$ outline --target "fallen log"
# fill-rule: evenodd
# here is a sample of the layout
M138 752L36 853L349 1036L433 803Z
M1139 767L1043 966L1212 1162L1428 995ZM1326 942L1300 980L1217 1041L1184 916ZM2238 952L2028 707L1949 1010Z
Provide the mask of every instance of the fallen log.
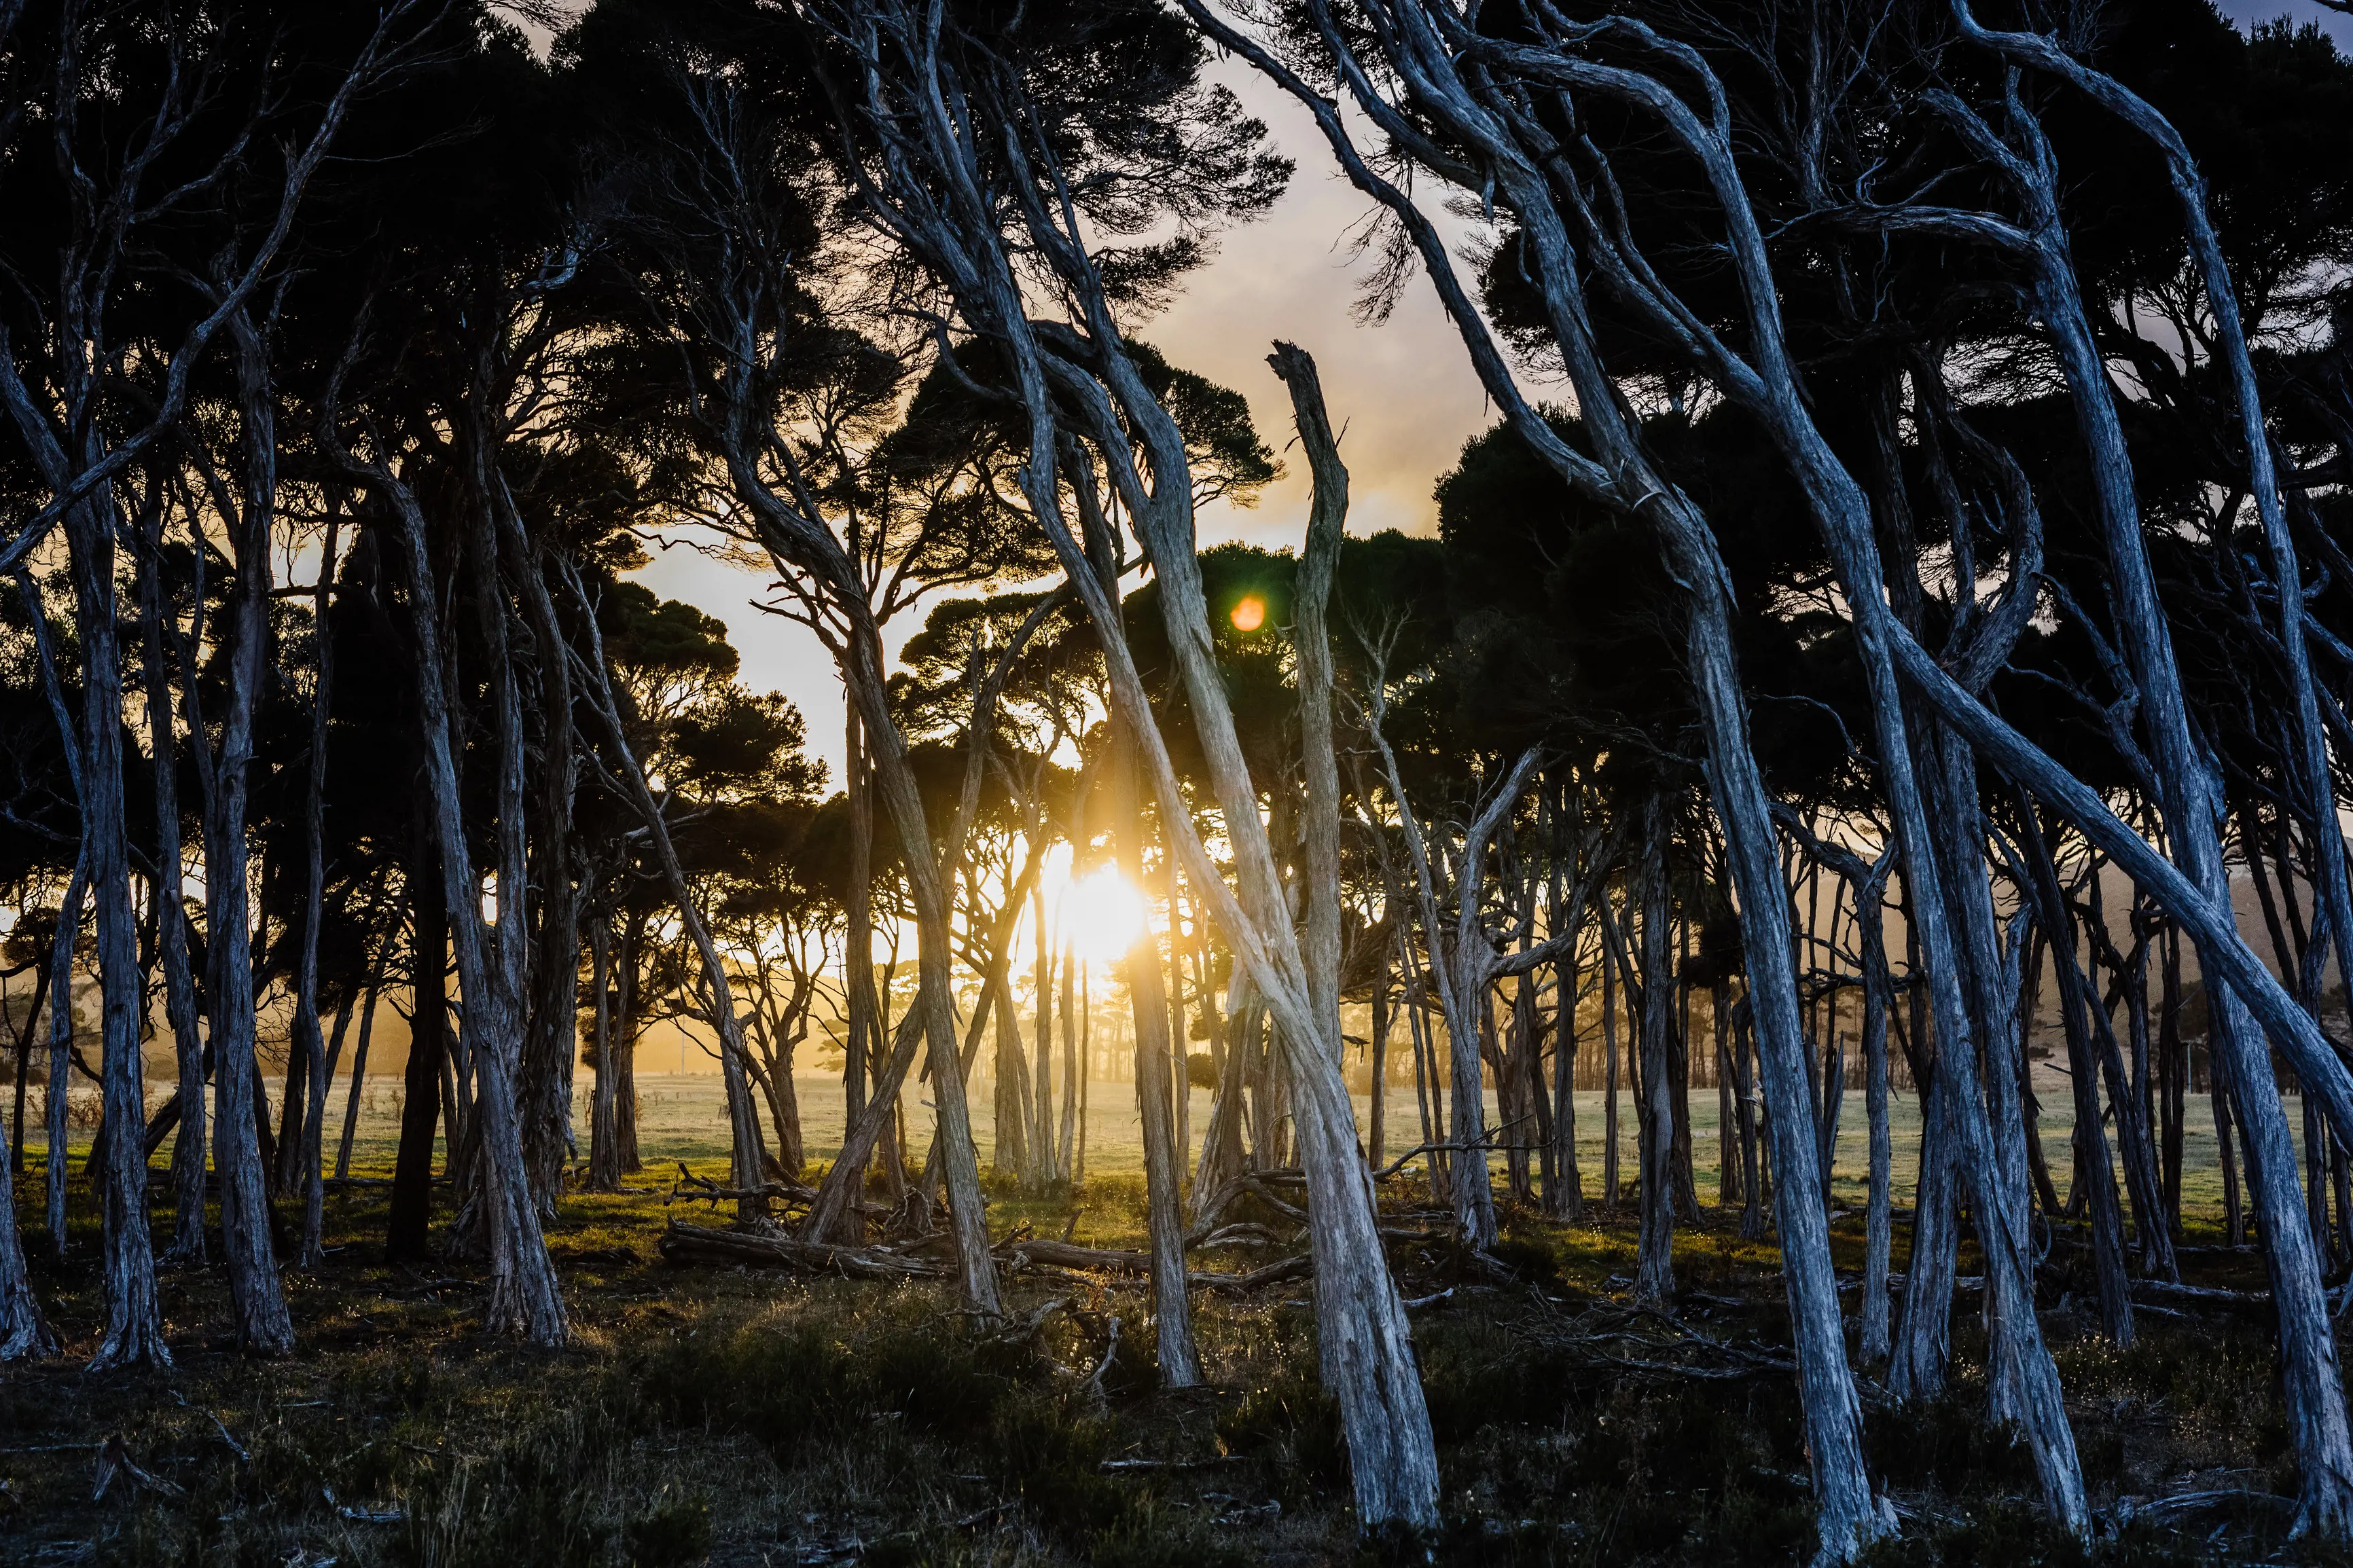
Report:
M1016 1243L1002 1255L1017 1266L1028 1262L1086 1271L1144 1274L1150 1270L1150 1255L1137 1250L1097 1248L1044 1238L1026 1238Z
M1305 1211L1276 1195L1268 1186L1268 1178L1264 1173L1244 1173L1229 1180L1198 1209L1196 1219L1185 1240L1187 1247L1198 1246L1218 1230L1225 1211L1244 1195L1254 1195L1282 1217L1303 1226L1307 1219Z
M787 1236L768 1236L695 1226L672 1219L657 1245L663 1258L670 1262L782 1268L871 1279L935 1279L947 1275L946 1267L881 1249L803 1241Z
M1004 1253L1005 1260L1018 1268L1033 1266L1059 1269L1144 1276L1150 1272L1150 1254L1140 1251L1088 1247L1043 1239L1028 1239L1016 1244ZM1303 1253L1276 1260L1258 1269L1239 1273L1189 1271L1187 1282L1191 1289L1245 1292L1268 1285L1304 1277L1312 1271L1312 1257Z
M2129 1291L2137 1303L2148 1297L2161 1302L2177 1301L2192 1304L2239 1309L2265 1309L2271 1305L2270 1291L2242 1291L2150 1279L2136 1279L2129 1282Z

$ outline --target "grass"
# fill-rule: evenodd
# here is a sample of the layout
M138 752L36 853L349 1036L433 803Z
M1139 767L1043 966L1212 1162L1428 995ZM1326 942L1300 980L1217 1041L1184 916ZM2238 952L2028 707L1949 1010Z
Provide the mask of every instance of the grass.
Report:
M567 1197L549 1236L578 1332L574 1349L547 1354L481 1340L480 1271L456 1260L404 1269L381 1263L382 1189L357 1188L331 1201L327 1265L284 1275L300 1341L294 1356L265 1363L235 1354L219 1269L165 1269L172 1371L92 1376L79 1370L102 1331L96 1218L77 1178L69 1258L57 1262L37 1222L26 1230L37 1281L69 1357L0 1373L0 1562L389 1568L598 1568L815 1563L1227 1568L1228 1564L1748 1564L1803 1561L1811 1535L1802 1422L1786 1373L1704 1380L1655 1369L1666 1357L1609 1336L1652 1332L1623 1302L1634 1242L1628 1220L1561 1226L1506 1205L1504 1257L1518 1282L1466 1272L1444 1247L1400 1247L1396 1258L1413 1292L1455 1291L1413 1321L1444 1483L1445 1530L1415 1543L1358 1542L1334 1407L1320 1384L1305 1287L1194 1302L1210 1390L1157 1394L1142 1289L1116 1279L1015 1279L1009 1305L1023 1312L1060 1298L1032 1336L1008 1335L958 1313L950 1290L663 1265L653 1245L670 1209L653 1171L629 1193ZM1874 1563L2187 1563L2282 1557L2281 1516L2258 1500L2295 1485L2263 1322L2144 1317L2142 1342L2122 1352L2092 1335L2088 1287L2063 1249L2043 1267L2044 1305L2094 1504L2188 1489L2248 1494L2180 1532L2130 1525L2082 1547L2042 1523L2024 1457L1984 1417L1983 1347L1967 1296L1957 1309L1954 1391L1933 1405L1868 1415L1872 1464L1906 1510L1904 1536L1874 1551ZM1788 1343L1776 1252L1717 1217L1676 1241L1685 1323L1713 1336L1769 1349ZM1032 1198L993 1187L989 1228L1058 1234L1075 1210L1081 1240L1135 1246L1145 1227L1140 1180L1110 1167L1113 1136L1091 1128L1095 1174L1081 1190ZM647 1152L719 1168L693 1120L713 1104L695 1080L649 1083ZM163 1488L122 1481L93 1500L100 1446L111 1438ZM2200 1255L2201 1283L2260 1285L2253 1255ZM1122 1349L1095 1395L1083 1386L1117 1319ZM1860 1263L1859 1215L1833 1227L1841 1267ZM37 1172L18 1186L20 1214L37 1215ZM1394 1182L1386 1194L1405 1212L1419 1200Z
M673 1176L678 1160L705 1171L724 1166L728 1154L723 1090L715 1074L650 1075L638 1075L640 1145L649 1167ZM1104 1175L1141 1173L1143 1149L1132 1084L1101 1081L1090 1085L1086 1127L1087 1170ZM2219 1218L2222 1196L2216 1140L2207 1097L2190 1096L2186 1106L2182 1200L2185 1215ZM389 1169L396 1147L403 1095L398 1079L371 1077L364 1085L354 1142L354 1171ZM1849 1090L1842 1108L1831 1188L1835 1203L1859 1210L1867 1196L1868 1131L1861 1090ZM2043 1063L2034 1070L2042 1110L2038 1124L2047 1163L2063 1194L2072 1165L2073 1104L2063 1078ZM837 1078L804 1077L795 1080L810 1159L823 1163L839 1152L843 1092ZM1898 1207L1910 1205L1916 1173L1921 1119L1913 1095L1898 1092L1891 1101L1892 1194ZM1695 1180L1704 1195L1715 1192L1718 1178L1718 1102L1713 1089L1694 1091L1690 1101ZM1603 1170L1603 1093L1589 1090L1576 1095L1582 1181L1588 1194L1600 1194ZM1387 1141L1391 1160L1420 1141L1414 1091L1409 1085L1388 1092ZM982 1079L969 1097L976 1140L985 1165L996 1146L993 1094ZM1620 1090L1620 1181L1634 1180L1636 1127L1630 1094ZM26 1131L27 1154L37 1164L45 1147L38 1090L30 1095ZM1197 1142L1209 1117L1210 1094L1196 1089L1191 1095L1190 1123ZM349 1079L340 1079L331 1094L331 1145L339 1131ZM585 1080L576 1104L576 1134L585 1154L588 1102ZM69 1137L69 1150L86 1151L90 1134L84 1129ZM1369 1100L1356 1096L1358 1126L1369 1125ZM2288 1119L2300 1151L2302 1117ZM1492 1094L1486 1108L1491 1127L1497 1119ZM1490 1163L1500 1177L1505 1161L1498 1155ZM81 1085L90 1101L94 1126L95 1090ZM281 1085L273 1079L265 1085L274 1098ZM158 1104L165 1089L151 1085Z

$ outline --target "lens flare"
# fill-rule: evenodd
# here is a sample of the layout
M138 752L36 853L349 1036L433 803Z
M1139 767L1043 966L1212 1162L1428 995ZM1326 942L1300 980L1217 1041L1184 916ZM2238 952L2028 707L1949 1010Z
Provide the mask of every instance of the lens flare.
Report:
M1235 605L1230 614L1231 624L1239 632L1249 633L1256 631L1264 624L1266 609L1263 600L1254 595L1242 597Z
M1106 866L1070 885L1064 898L1061 919L1064 931L1081 958L1105 963L1124 957L1145 927L1146 912L1143 897L1113 867Z

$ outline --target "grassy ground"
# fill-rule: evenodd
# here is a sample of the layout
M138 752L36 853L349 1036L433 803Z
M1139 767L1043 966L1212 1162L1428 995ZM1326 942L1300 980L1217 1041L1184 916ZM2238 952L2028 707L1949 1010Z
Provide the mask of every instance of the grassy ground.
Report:
M547 1568L620 1564L1324 1564L1382 1560L1355 1540L1344 1454L1319 1388L1303 1287L1199 1299L1198 1328L1213 1387L1182 1397L1156 1394L1141 1291L1117 1279L1016 1279L1010 1303L1022 1313L1060 1300L1031 1335L997 1333L958 1314L946 1289L666 1266L653 1247L670 1209L652 1189L568 1199L551 1237L579 1335L575 1349L553 1355L483 1342L474 1329L484 1294L473 1265L388 1269L378 1261L381 1188L335 1200L326 1267L286 1275L301 1348L274 1363L234 1353L219 1270L167 1269L164 1288L176 1365L168 1373L91 1376L78 1370L102 1330L95 1224L79 1194L66 1262L32 1229L35 1272L69 1357L0 1377L0 1558L8 1562ZM1719 1223L1679 1237L1680 1325L1634 1313L1621 1293L1633 1243L1627 1226L1555 1226L1513 1212L1502 1252L1517 1281L1462 1272L1441 1244L1399 1247L1395 1260L1415 1293L1454 1292L1414 1319L1445 1476L1446 1535L1423 1546L1447 1563L1767 1563L1801 1561L1810 1531L1801 1428L1787 1373L1736 1366L1694 1334L1769 1354L1788 1341L1773 1255ZM2176 1531L2133 1525L2086 1551L2040 1525L2025 1459L1983 1423L1982 1348L1963 1306L1953 1396L1920 1411L1871 1411L1873 1460L1905 1510L1906 1533L1874 1554L1878 1563L2242 1562L2274 1551L2283 1520L2259 1497L2294 1485L2262 1321L2147 1318L2141 1345L2119 1353L2091 1336L2077 1304L2089 1293L2063 1247L2043 1275L2049 1319L2096 1501L2189 1489L2244 1493ZM994 1194L992 1234L1026 1225L1109 1245L1141 1240L1141 1193L1133 1176L1100 1175L1076 1194ZM2200 1254L2205 1282L2259 1286L2252 1255ZM90 1495L112 1440L144 1474ZM1103 1359L1117 1318L1122 1345L1096 1392L1082 1375ZM1852 1220L1837 1227L1842 1265L1860 1262ZM1398 1223L1412 1225L1413 1196L1392 1184ZM38 1213L32 1179L19 1186L20 1213Z
M720 1080L712 1074L639 1075L641 1150L648 1161L674 1174L673 1161L725 1162L727 1135ZM1140 1133L1132 1084L1101 1081L1089 1087L1086 1131L1087 1170L1093 1174L1128 1174L1142 1171ZM2185 1214L2220 1216L2221 1190L2213 1122L2205 1096L2192 1096L2188 1102L2183 1166ZM355 1168L389 1167L396 1143L403 1090L397 1079L368 1079L354 1142ZM1839 1203L1859 1208L1864 1198L1869 1140L1861 1091L1850 1091L1842 1110L1832 1189ZM2042 1066L2036 1073L2042 1141L2055 1181L2063 1192L2071 1167L2072 1104L2064 1078ZM810 1158L828 1162L839 1148L843 1094L836 1078L801 1078L796 1083ZM1920 1117L1909 1093L1893 1096L1890 1122L1893 1143L1892 1186L1897 1205L1908 1205L1916 1173ZM1715 1190L1718 1159L1718 1097L1710 1089L1694 1092L1691 1100L1695 1179L1704 1193ZM1581 1172L1587 1192L1599 1193L1603 1163L1603 1095L1596 1090L1577 1095ZM1388 1146L1391 1160L1421 1141L1413 1089L1409 1087L1389 1090ZM985 1086L971 1099L976 1137L985 1163L995 1147L993 1097ZM1630 1096L1620 1091L1621 1180L1633 1178L1635 1125ZM1189 1120L1197 1141L1210 1114L1208 1091L1193 1091ZM28 1111L27 1147L37 1156L42 1148L37 1092ZM348 1080L337 1082L330 1101L338 1129ZM587 1102L585 1084L580 1098L577 1134L586 1152ZM1369 1100L1356 1097L1359 1126L1369 1125ZM70 1146L86 1147L89 1132L77 1131ZM2289 1118L2301 1148L2301 1116Z

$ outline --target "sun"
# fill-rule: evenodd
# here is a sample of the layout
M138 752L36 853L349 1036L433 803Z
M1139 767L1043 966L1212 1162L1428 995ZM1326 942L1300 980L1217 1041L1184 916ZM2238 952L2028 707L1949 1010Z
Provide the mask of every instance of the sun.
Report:
M1239 632L1249 633L1258 630L1264 623L1266 608L1263 599L1250 595L1239 600L1230 613L1230 622Z
M1069 885L1063 900L1061 920L1063 933L1082 960L1108 962L1123 958L1145 928L1146 913L1143 898L1113 867L1105 866Z

